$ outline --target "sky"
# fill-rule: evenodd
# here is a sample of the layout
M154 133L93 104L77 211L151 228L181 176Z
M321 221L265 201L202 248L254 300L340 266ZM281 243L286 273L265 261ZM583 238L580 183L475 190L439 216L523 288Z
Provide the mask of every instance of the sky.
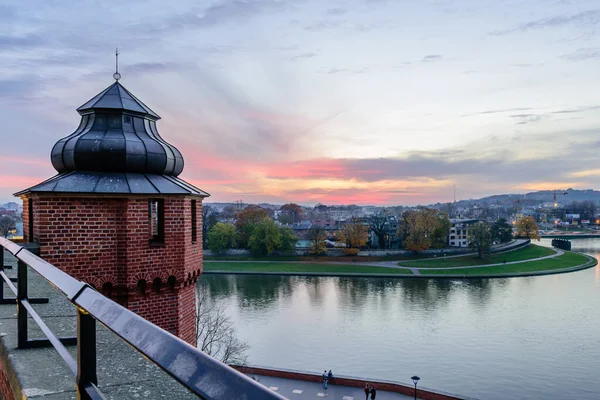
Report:
M76 130L80 117L74 110L113 82L115 47L119 47L121 83L163 118L157 124L162 137L182 151L186 163L181 177L211 194L210 202L229 201L314 204L410 205L452 201L455 185L457 200L496 194L561 188L600 189L600 1L508 1L496 0L426 1L383 0L313 1L308 0L118 1L0 0L0 201L10 201L13 193L55 175L49 159L53 143Z

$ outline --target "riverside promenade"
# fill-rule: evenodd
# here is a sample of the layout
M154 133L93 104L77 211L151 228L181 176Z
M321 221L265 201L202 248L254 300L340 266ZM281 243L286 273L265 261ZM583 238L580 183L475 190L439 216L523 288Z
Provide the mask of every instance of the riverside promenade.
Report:
M291 400L295 399L302 400L328 398L326 399L359 400L366 398L362 388L337 385L331 383L326 391L321 384L316 382L312 382L258 375L249 374L249 376L257 378L259 382L274 391ZM377 389L376 400L415 399L411 396Z
M323 389L322 378L321 374L285 369L277 369L262 367L250 366L234 367L239 371L256 380L260 383L290 400L319 399L324 398L346 400L359 400L365 398L364 387L366 383L377 388L376 400L414 399L415 390L413 384L408 384L365 378L352 377L340 375L334 376L333 384L328 384L328 389ZM417 398L425 400L474 400L469 398L426 388L419 385L417 389Z

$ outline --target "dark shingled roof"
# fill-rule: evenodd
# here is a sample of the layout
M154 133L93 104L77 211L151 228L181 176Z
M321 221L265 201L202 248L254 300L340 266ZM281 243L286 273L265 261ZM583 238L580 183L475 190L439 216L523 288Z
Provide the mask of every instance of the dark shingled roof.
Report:
M77 110L81 115L91 110L106 109L114 109L125 110L137 113L143 114L153 119L160 119L160 116L153 111L126 89L117 81L80 107Z
M74 171L76 172L61 173L39 184L19 192L15 196L30 193L68 193L123 194L158 195L169 194L194 195L206 197L211 195L176 177L164 175L136 173L115 173L84 171Z

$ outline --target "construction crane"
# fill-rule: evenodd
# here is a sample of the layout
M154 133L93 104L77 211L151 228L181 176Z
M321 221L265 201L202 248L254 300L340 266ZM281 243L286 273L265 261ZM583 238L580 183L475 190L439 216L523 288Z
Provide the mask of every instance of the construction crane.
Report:
M557 194L562 195L567 195L568 193L568 192L560 190L554 190L553 193L553 204L554 208L557 208L558 205L557 200Z

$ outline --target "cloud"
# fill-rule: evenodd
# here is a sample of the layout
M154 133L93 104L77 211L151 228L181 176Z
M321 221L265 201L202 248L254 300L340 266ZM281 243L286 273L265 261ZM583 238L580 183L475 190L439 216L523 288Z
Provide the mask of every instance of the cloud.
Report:
M360 74L368 72L368 68L356 69L336 68L332 68L321 72L325 72L328 74L349 73L352 74Z
M540 121L542 118L542 116L538 114L512 114L514 115L510 115L510 117L518 120L519 121L515 123L519 125L527 124Z
M166 26L172 26L200 28L207 28L236 21L248 19L256 16L266 11L281 8L284 3L279 1L259 0L230 0L215 4L210 6L198 12L190 12L181 14L170 19Z
M28 47L37 47L47 43L46 40L37 35L31 34L24 36L16 36L0 35L0 50L13 49L21 49Z
M572 172L568 174L568 176L574 178L595 177L600 176L600 169L590 169L588 170L584 170Z
M341 26L342 25L342 21L336 20L322 20L324 21L319 21L313 24L305 26L304 29L310 31L323 31L328 29L337 28Z
M442 56L437 54L432 54L434 55L428 55L424 56L421 60L421 62L432 62L441 60Z
M313 58L318 56L318 53L314 52L305 52L307 53L303 53L295 55L289 58L290 61L295 61L309 58Z
M491 32L491 35L504 35L516 32L525 32L531 30L566 26L573 25L581 27L600 25L600 10L588 10L576 14L555 16L550 18L544 18L527 22L510 29Z
M339 16L337 15L342 15L347 13L347 10L342 8L331 8L326 11L326 12L328 15Z
M167 63L150 62L146 62L142 63L129 64L125 66L126 72L129 74L157 73L163 72L180 70L184 66L181 64L173 62Z
M517 108L500 109L496 109L486 110L478 112L466 114L461 115L461 117L468 117L480 115L494 114L503 113L517 112L522 111L528 111L534 109L530 107L515 107Z
M582 61L592 59L596 59L600 58L600 48L583 48L577 50L574 52L560 56L562 58L571 61Z
M550 112L553 114L565 114L578 113L593 110L598 110L600 109L600 105L595 105L593 106L581 106L574 108L570 109L566 109Z

